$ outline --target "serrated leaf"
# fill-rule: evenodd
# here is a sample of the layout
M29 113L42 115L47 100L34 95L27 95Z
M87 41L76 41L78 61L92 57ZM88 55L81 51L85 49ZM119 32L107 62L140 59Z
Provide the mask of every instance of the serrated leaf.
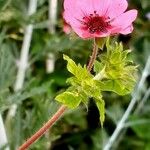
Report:
M83 90L81 94L80 93L82 103L84 103L84 104L88 111L88 98L89 98L87 94L86 93L85 94Z
M80 83L77 79L76 77L71 77L67 79L66 83L73 85L71 86L76 86L80 84Z
M102 91L111 91L117 93L119 95L125 95L131 93L131 92L133 88L133 85L132 88L130 84L130 86L128 85L124 85L121 81L117 80L103 80L103 81L98 83Z
M97 75L104 67L104 65L103 64L96 60L94 64L94 71Z
M126 59L128 54L132 52L131 51L130 49L128 50L126 50L122 52L122 59L125 60Z
M123 46L121 43L117 43L117 41L114 45L110 45L109 42L109 38L106 43L107 51L107 53L102 54L100 58L100 59L102 66L105 66L105 80L102 80L103 84L99 87L104 91L112 91L120 95L122 95L129 94L132 90L133 89L136 82L136 77L137 67L133 65L134 64L130 62L127 56L130 51L131 50L123 50Z
M105 120L105 104L104 99L103 101L100 97L99 99L96 99L96 104L98 108L100 115L100 119L101 125L103 128L103 124Z
M55 99L60 102L64 104L65 105L66 105L70 108L75 108L80 104L81 100L81 98L78 93L74 92L69 92L67 91L63 93L58 95L58 97L57 95Z
M77 81L80 82L85 79L94 77L89 73L89 72L86 67L87 66L82 67L80 64L76 65L74 61L67 56L65 55L63 56L65 61L66 59L68 63L67 62L67 67L68 71L72 73L76 78Z
M68 64L67 62L67 68L69 72L75 75L76 75L76 72L77 66L74 61L67 56L68 55L63 55L64 60L67 60Z

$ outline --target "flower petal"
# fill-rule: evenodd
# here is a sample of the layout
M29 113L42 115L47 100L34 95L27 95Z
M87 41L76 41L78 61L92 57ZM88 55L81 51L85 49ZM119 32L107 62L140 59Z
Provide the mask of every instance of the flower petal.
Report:
M86 30L81 29L81 27L76 26L72 26L73 29L78 36L84 39L91 38L95 37L93 36Z
M75 3L70 5L74 5L71 7L75 7L74 6L78 8L79 9L81 9L78 11L82 11L85 15L90 15L88 14L94 13L95 10L98 14L103 16L107 11L111 3L111 0L73 0L77 2L76 3L74 2Z
M72 19L75 19L76 17L76 20L81 18L83 15L83 14L77 4L78 0L64 0L64 17L67 22L68 23L72 21Z
M125 35L131 33L133 30L133 25L130 25L130 26L126 28L121 30L120 33Z
M124 13L128 6L127 0L112 0L111 2L111 6L110 6L107 14L110 18L114 18L119 16L120 14Z
M75 16L76 16L80 17L78 16L82 15L82 17L86 15L90 15L89 14L94 12L94 8L93 6L95 1L91 0L64 0L64 8L66 12L67 10L69 14L70 13Z
M84 15L89 15L89 14L94 12L94 6L93 8L95 0L94 1L92 0L75 0L76 2L76 4L79 9L79 12L80 10L83 14Z
M135 19L136 19L137 15L137 10L132 10L128 11L120 15L111 22L111 26L114 27L124 29L130 26Z
M107 11L111 4L111 0L65 0L64 2L64 6L65 10L68 9L72 12L77 13L81 13L82 11L83 15L88 15L95 12L93 11L96 11L99 15L104 16L102 15L106 14ZM74 11L77 10L79 11Z
M109 31L105 33L98 33L100 34L95 33L91 34L91 32L90 34L88 30L84 30L80 27L76 26L72 26L72 27L76 34L77 32L78 36L84 39L92 38L97 37L106 37L110 35L110 31Z
M64 0L64 8L65 10L69 10L74 11L74 10L76 7L76 1L74 0Z
M100 16L104 16L107 14L107 10L108 11L111 4L111 1L113 0L94 0L95 4L94 2L94 7Z

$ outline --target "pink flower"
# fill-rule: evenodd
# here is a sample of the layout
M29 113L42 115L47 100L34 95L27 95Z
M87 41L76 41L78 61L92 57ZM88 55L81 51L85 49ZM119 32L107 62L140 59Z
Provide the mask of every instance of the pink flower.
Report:
M66 21L78 35L82 38L107 37L106 36L117 34L119 33L124 34L128 34L132 32L133 31L133 27L132 22L136 19L137 15L137 10L133 9L133 10L126 11L128 4L126 0L64 0L64 18Z

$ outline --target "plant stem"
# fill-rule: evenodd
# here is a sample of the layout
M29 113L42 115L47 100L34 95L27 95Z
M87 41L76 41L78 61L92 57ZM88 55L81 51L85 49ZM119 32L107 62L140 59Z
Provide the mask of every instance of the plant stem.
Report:
M98 45L97 47L96 42L94 38L93 51L89 61L87 68L90 72L91 71L94 64L94 62L96 59L96 58L98 51Z
M31 145L43 135L47 130L51 128L56 121L61 117L67 108L67 106L63 105L58 109L58 110L48 122L44 125L33 135L22 145L20 146L18 150L24 150L26 149ZM89 62L87 67L88 71L91 71L92 68L97 55L98 48L95 42L95 38L94 40L94 45L92 55Z
M67 108L65 105L62 105L59 109L47 123L41 128L30 138L21 146L20 145L19 150L25 150L26 149L33 143L43 135L56 121L60 118Z

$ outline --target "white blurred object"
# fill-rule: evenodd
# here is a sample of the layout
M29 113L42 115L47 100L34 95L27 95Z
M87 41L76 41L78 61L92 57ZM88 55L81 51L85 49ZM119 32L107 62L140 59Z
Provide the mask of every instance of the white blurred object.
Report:
M48 53L48 56L46 62L46 72L48 73L52 73L54 71L55 65L55 57L53 53Z
M49 15L48 13L49 19L49 25L48 27L49 33L54 34L55 34L56 30L55 28L57 21L57 10L58 0L49 0ZM55 67L55 55L52 53L48 53L48 55L46 61L46 71L48 74L53 72Z
M28 66L28 58L30 46L32 38L33 26L34 25L30 24L26 26L24 30L24 37L21 50L20 58L18 62L17 61L18 70L16 80L14 87L15 92L16 91L20 90L23 86L24 83L26 70ZM35 13L36 12L37 4L37 0L29 0L28 14L29 16ZM7 118L8 119L15 116L16 111L17 107L17 105L15 104L13 105L12 105L8 113Z
M7 144L8 144L7 138L4 125L3 120L1 114L0 116L0 149ZM5 150L9 150L9 149L8 145L5 149Z
M20 90L23 86L25 77L25 73L28 65L28 58L29 52L32 36L33 29L33 25L30 24L25 27L25 32L23 33L25 33L22 46L21 50L20 59L18 63L18 71L16 81L14 88L15 92L16 91ZM35 13L36 12L37 4L37 0L30 0L29 3L28 14L29 16Z
M57 20L57 10L58 0L49 0L49 28L48 28L50 33L54 34L55 32L55 27Z
M149 21L150 19L150 13L149 11L146 15L146 17Z

